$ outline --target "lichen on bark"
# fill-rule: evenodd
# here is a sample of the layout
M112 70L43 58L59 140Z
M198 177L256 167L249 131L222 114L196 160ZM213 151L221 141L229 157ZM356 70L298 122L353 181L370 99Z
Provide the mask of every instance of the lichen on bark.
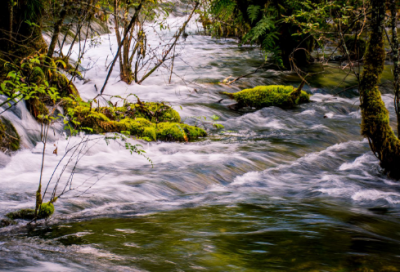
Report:
M360 103L362 118L361 131L362 135L368 139L370 144L371 149L376 156L380 161L381 166L390 177L400 179L400 141L394 133L389 122L389 113L382 99L378 86L384 67L385 57L384 43L383 38L385 11L385 2L380 0L372 0L371 15L371 32L369 40L369 45L365 56L364 69L361 78L359 90L360 92Z

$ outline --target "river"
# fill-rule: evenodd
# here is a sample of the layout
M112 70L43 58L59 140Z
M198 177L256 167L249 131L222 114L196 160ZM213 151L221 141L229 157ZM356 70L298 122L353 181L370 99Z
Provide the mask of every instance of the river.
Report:
M105 94L124 96L134 92L142 101L166 101L178 111L186 123L196 124L198 117L217 115L225 128L221 131L211 130L209 137L196 142L184 143L132 141L142 145L153 166L144 157L130 153L116 143L100 141L83 156L74 175L74 184L80 184L89 179L90 189L80 194L79 188L55 202L56 211L51 219L34 227L26 227L23 222L0 230L0 271L281 271L400 271L400 183L388 179L381 171L366 141L360 135L359 101L355 89L336 95L346 84L351 85L351 77L342 83L344 73L332 68L312 79L305 90L312 94L311 103L302 105L293 110L284 110L274 107L238 112L226 108L233 101L221 95L221 91L235 92L247 87L272 84L297 85L301 83L292 72L265 70L245 78L230 86L218 83L228 76L239 76L253 70L261 64L262 57L257 49L248 47L240 48L233 39L218 39L194 34L196 26L192 23L187 40L179 46L180 55L176 60L172 83L168 83L169 73L163 70L154 74L141 85L128 85L118 81L118 64L114 70ZM39 175L42 145L38 143L40 127L21 103L4 116L12 120L23 139L23 149L10 156L0 155L0 214L33 206ZM115 35L103 35L100 42L86 53L82 66L89 68L84 75L90 82L75 81L83 99L91 99L97 94L94 86L101 87L107 72L105 65L116 51ZM69 142L80 139L66 140L60 124L51 133L45 162L44 181L48 180ZM382 95L394 121L391 89L387 83ZM52 154L56 146L59 154Z

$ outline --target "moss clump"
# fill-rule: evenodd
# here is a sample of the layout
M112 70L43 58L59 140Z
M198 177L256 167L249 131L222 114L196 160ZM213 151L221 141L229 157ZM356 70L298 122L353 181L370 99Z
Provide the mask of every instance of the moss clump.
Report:
M196 127L178 123L159 123L157 126L157 139L167 141L186 141L198 139L200 137L205 137L207 134L203 129Z
M164 103L156 102L143 102L139 101L136 103L126 104L122 107L102 107L97 110L104 114L111 119L116 119L120 120L128 117L131 118L143 118L148 120L154 123L165 122L179 122L181 121L179 113L169 106Z
M20 210L15 212L11 212L5 215L5 216L12 220L18 219L29 220L33 220L35 216L35 210L33 209L22 209ZM53 203L48 202L46 203L42 203L40 206L38 214L37 219L45 219L50 217L54 212L55 211Z
M18 150L20 146L20 137L17 132L15 128L10 121L2 117L0 119L0 150L4 152L5 153Z
M46 203L42 203L40 206L38 216L39 219L47 218L51 216L54 213L55 209L53 203L48 202Z
M120 129L117 125L115 121L111 121L108 117L92 108L83 106L78 106L74 108L68 108L68 112L73 119L73 121L80 129L95 133L116 132L120 131Z
M185 132L181 126L177 123L161 123L157 125L157 138L161 140L168 141L187 141L189 140Z
M119 122L117 122L120 127L121 127L121 131L129 131L131 135L135 135L145 139L153 141L157 139L156 134L155 124L154 124L147 120L143 118L131 119L127 118Z
M122 107L105 107L93 108L87 103L78 103L69 99L66 107L71 118L72 123L79 129L94 133L121 132L129 132L130 135L135 136L148 141L162 140L169 141L184 141L195 140L208 134L201 128L179 123L181 119L178 113L169 106L163 103L147 102L140 102L132 104L127 104Z
M205 137L207 136L207 132L205 130L198 127L192 126L185 124L178 124L182 127L186 134L189 140L195 140L201 137Z
M288 108L294 108L297 104L306 103L310 101L310 94L306 93L305 91L301 91L301 94L294 100L292 95L296 90L293 86L272 85L269 86L258 86L252 89L245 89L239 92L235 93L228 93L224 92L223 94L227 95L238 102L239 108L246 107L253 107L258 108L274 106L287 109Z

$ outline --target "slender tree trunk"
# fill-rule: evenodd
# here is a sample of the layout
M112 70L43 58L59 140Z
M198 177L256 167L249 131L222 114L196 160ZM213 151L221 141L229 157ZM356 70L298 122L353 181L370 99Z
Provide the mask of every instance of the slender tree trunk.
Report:
M68 7L70 4L71 3L67 0L65 1L64 2L63 7L60 13L59 18L59 19L54 26L54 30L51 42L48 50L47 57L50 58L52 57L54 53L55 47L57 43L60 31L64 20L66 16Z
M393 55L394 71L393 69L394 77L394 85L395 95L394 104L396 112L397 118L397 129L398 137L400 134L400 111L399 107L400 101L400 65L399 46L399 42L397 34L397 16L396 0L390 0L391 21L392 31L392 37Z
M115 30L118 46L122 45L121 44L121 36L119 31L118 14L118 0L114 0L114 16ZM123 65L121 51L120 51L118 55L119 61L120 70L120 74L124 73L123 72Z
M131 84L133 79L131 66L129 62L129 51L132 39L133 33L134 25L128 30L129 25L127 21L123 23L123 36L126 37L122 42L121 37L119 30L118 18L117 13L118 5L118 1L114 0L114 9L115 25L115 29L118 45L123 47L119 53L119 57L120 75L121 80L128 84ZM125 10L125 13L128 13L129 10Z
M381 166L389 176L396 178L400 178L400 141L395 135L389 123L389 113L381 97L381 94L377 86L384 68L385 54L383 37L385 13L385 1L379 0L371 0L371 30L369 44L365 57L364 66L364 70L361 76L361 80L359 88L360 94L360 103L362 118L361 131L362 135L368 139L370 144L371 149L376 156L380 161Z

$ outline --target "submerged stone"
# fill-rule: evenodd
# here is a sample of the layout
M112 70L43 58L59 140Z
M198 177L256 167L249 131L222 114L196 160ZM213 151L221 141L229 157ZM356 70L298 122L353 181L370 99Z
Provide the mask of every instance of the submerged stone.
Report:
M231 93L223 92L222 94L227 95L238 102L238 108L249 107L260 108L274 106L286 109L295 107L296 105L310 102L310 94L306 93L305 91L301 91L300 95L294 100L292 94L297 90L293 86L273 85L268 86L258 86L251 89L245 89L239 92L235 93Z

